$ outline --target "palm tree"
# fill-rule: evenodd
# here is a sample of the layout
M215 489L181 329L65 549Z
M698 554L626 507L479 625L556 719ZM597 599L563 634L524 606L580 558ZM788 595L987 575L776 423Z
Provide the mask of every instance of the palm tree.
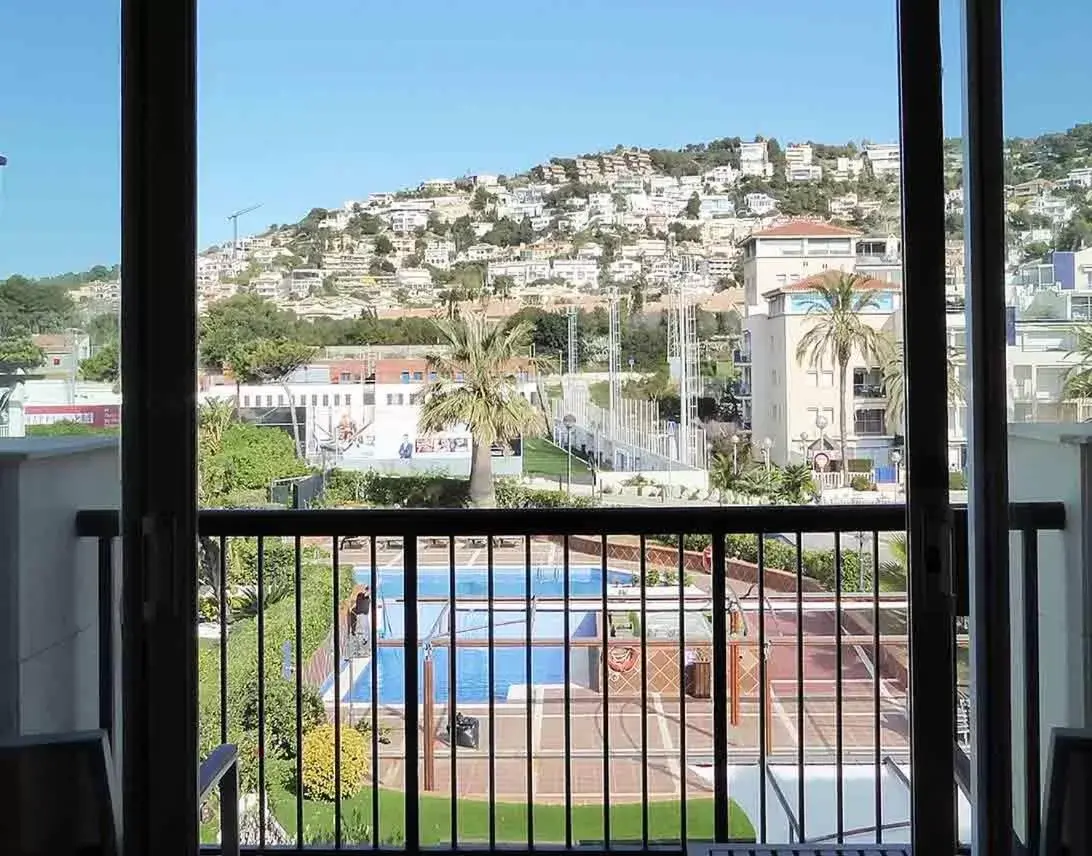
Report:
M886 414L887 426L902 426L905 412L905 379L904 350L901 342L888 339L884 342L881 363L881 373L883 378L884 392L887 401ZM959 351L949 346L947 365L947 388L949 404L958 405L964 400L964 390L959 378Z
M491 469L491 449L494 443L503 442L544 427L541 414L519 391L515 363L528 352L533 327L529 322L502 324L475 315L435 321L445 353L429 356L429 366L437 378L426 387L419 423L420 429L426 432L440 432L458 425L466 425L471 433L470 501L477 506L493 506L495 501Z
M809 465L801 463L789 465L780 470L775 493L775 498L782 502L789 504L803 504L812 500L817 493L813 472Z
M1085 327L1076 327L1073 331L1075 338L1074 347L1068 352L1067 357L1078 357L1078 363L1069 369L1066 375L1063 390L1063 398L1068 399L1077 399L1092 398L1092 330Z
M849 364L854 354L859 353L867 360L877 359L882 352L882 343L879 332L869 325L862 315L865 310L878 307L875 290L869 287L870 279L856 274L837 273L819 278L814 286L818 298L807 312L815 321L801 339L796 350L797 362L808 361L813 368L826 359L836 365L838 376L839 420L839 446L841 466L846 467L846 387Z
M887 591L900 591L905 592L907 588L908 550L907 538L905 534L900 533L891 537L887 543L890 559L881 563L879 571L881 584Z

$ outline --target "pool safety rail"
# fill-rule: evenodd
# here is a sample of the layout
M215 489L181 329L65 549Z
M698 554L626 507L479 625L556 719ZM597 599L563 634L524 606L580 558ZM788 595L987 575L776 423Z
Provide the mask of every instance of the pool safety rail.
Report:
M909 838L909 630L905 575L891 541L905 530L905 508L883 505L515 510L203 510L198 517L202 547L202 725L210 742L239 742L241 787L260 794L253 840L243 839L243 853L299 851L320 854L358 847L493 853L499 849L667 849L751 841L715 852L809 852L905 852ZM111 628L116 511L80 512L76 532L98 541L102 627ZM1035 571L1039 532L1065 527L1061 504L1013 504L1009 523L1022 542L1026 570ZM305 740L323 717L333 728L330 794L310 793ZM953 525L957 614L966 615L965 510L956 508ZM102 718L111 724L112 636L100 638Z

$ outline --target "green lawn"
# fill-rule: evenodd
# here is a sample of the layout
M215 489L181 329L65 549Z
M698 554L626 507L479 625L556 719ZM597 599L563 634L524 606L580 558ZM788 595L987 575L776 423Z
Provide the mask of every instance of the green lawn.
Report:
M422 796L420 810L420 833L422 845L450 844L450 799L443 796ZM343 838L347 842L371 840L372 790L367 788L342 803ZM487 841L489 837L489 803L483 800L463 799L458 802L458 841ZM400 792L382 789L380 793L380 841L401 844L404 840L404 797ZM527 842L527 804L497 802L495 816L497 840L501 842ZM534 806L534 837L536 843L565 843L565 813L563 805L543 804ZM649 806L649 836L651 840L678 840L680 812L678 800L651 802ZM611 807L611 841L640 841L642 834L642 811L639 803L621 803ZM304 800L305 842L333 840L333 804ZM601 805L574 805L572 812L572 833L575 841L594 842L603 840L603 813ZM706 798L689 798L687 802L687 837L694 840L713 839L713 800ZM284 790L271 788L270 797L273 811L291 838L295 836L295 796ZM730 803L729 831L733 839L754 840L755 830L745 814L734 801Z
M565 477L567 473L568 457L566 450L560 448L544 438L525 438L523 445L523 470L525 475L536 475L554 478ZM590 473L590 467L581 459L574 455L572 462L572 473Z

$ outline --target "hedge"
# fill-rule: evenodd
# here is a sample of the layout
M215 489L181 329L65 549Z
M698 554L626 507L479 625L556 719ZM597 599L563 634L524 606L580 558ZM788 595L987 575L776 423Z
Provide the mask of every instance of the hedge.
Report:
M287 680L283 675L283 648L286 641L295 650L295 597L287 597L266 607L264 613L264 657L266 758L289 760L295 758L296 696L294 675ZM257 617L237 621L231 625L227 641L228 736L230 741L240 743L240 771L245 785L253 784L256 770L258 722L258 656ZM332 573L329 564L315 561L316 551L308 550L301 572L301 663L305 664L326 641L333 622ZM202 758L220 742L220 696L219 643L202 642L199 648L199 735ZM324 708L315 689L304 686L301 704L305 731L325 720ZM338 601L348 596L353 583L351 574L342 574ZM266 539L267 548L274 540Z
M328 473L323 500L323 505L334 506L359 502L382 507L426 508L447 507L465 507L469 501L469 481L437 474L405 475L391 475L371 471L359 472L334 469Z
M833 550L804 549L801 556L801 563L803 574L815 580L831 591L835 588L835 558ZM872 580L870 557L866 557L863 569L864 589L861 588L862 563L857 553L843 548L841 552L842 566L842 591L871 590ZM777 538L767 536L764 540L763 562L766 568L796 573L796 547ZM726 557L757 564L758 558L757 535L726 535ZM702 534L684 535L684 550L702 551L711 544L711 536ZM660 535L651 539L674 547L679 543L676 535Z
M581 495L571 495L561 491L527 488L514 479L498 479L495 483L495 493L498 506L504 508L539 509L572 507L579 508L594 507L597 503L594 497Z

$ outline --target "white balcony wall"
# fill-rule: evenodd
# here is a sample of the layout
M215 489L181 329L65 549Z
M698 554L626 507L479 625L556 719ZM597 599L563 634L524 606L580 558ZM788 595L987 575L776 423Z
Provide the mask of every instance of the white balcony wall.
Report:
M98 557L96 541L75 537L75 516L80 509L120 508L120 477L118 440L110 437L16 438L0 442L0 612L0 736L80 730L99 727L98 670Z
M1092 424L1012 424L1009 428L1009 479L1010 501L1062 501L1065 505L1067 527L1062 533L1042 532L1038 537L1039 587L1038 618L1041 782L1045 782L1051 729L1058 727L1087 727L1092 724L1092 580L1089 573L1092 557L1088 533L1092 532ZM1022 619L1024 611L1022 545L1019 534L1013 534L1010 560L1012 609L1012 705L1015 828L1022 835L1026 827L1024 789L1026 762L1023 738L1026 718L1023 691L1026 684Z

